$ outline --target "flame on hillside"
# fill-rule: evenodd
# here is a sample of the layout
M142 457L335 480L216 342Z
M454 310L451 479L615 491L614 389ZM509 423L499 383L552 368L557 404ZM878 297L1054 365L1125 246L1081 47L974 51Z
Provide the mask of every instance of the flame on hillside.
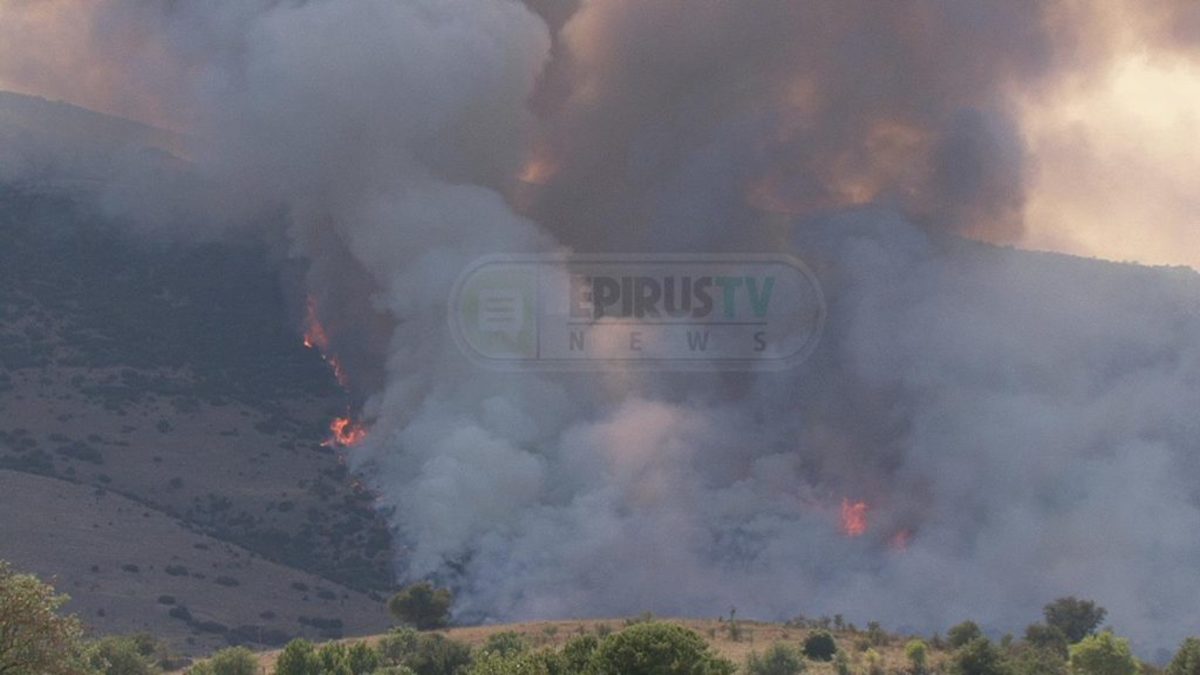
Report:
M318 316L316 300L310 295L306 302L305 326L303 338L303 342L306 348L317 350L323 360L329 364L337 381L342 388L348 387L348 379L338 359L330 350L330 340Z
M365 439L367 435L367 428L347 417L334 418L330 425L331 436L321 444L327 447L347 447L355 445Z

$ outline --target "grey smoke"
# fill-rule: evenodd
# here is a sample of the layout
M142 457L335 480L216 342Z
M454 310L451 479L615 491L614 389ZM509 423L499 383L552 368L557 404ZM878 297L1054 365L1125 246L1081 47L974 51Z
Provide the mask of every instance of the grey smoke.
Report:
M996 631L1019 631L1050 598L1069 593L1095 598L1142 649L1172 648L1200 618L1199 539L1200 347L1195 274L1016 252L959 239L962 232L1010 242L1019 232L1025 158L1004 94L1009 86L1035 87L1103 50L1091 23L1066 31L1076 7L1051 3L757 3L664 1L551 3L488 0L99 4L97 27L156 45L153 64L138 50L106 49L101 57L177 78L150 78L162 105L189 125L189 166L215 223L262 222L308 270L305 283L349 369L372 434L350 457L392 516L401 579L435 578L456 588L460 616L480 620L654 612L712 616L736 605L740 615L773 618L828 613L931 632L970 616ZM478 255L507 251L549 251L564 245L583 250L787 250L814 266L830 298L829 331L810 361L793 373L755 375L512 375L480 371L458 353L446 334L446 300L455 275ZM851 540L837 531L841 499L868 500L870 531ZM512 189L530 146L552 158L556 169L541 186ZM110 203L132 212L176 197L117 190ZM788 218L766 217L745 194L762 181ZM907 551L887 544L900 531L912 532Z

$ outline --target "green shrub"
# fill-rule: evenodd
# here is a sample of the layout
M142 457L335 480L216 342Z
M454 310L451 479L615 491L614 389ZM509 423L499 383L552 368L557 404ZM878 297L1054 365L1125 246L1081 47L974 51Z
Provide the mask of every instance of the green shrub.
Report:
M323 675L354 675L349 663L349 649L345 644L334 642L327 642L317 649L317 657L320 663Z
M419 675L455 675L470 665L472 660L469 647L463 643L449 639L439 634L424 634L419 637L414 653L403 663Z
M835 656L833 662L834 672L838 675L850 675L851 671L850 661L849 658L844 650L839 650Z
M275 668L274 675L323 675L322 661L318 656L314 645L307 640L298 637L287 644L277 660Z
M865 671L866 675L885 675L882 656L873 648L868 648L864 653Z
M811 632L806 638L803 645L803 653L810 659L817 661L831 661L838 650L836 642L832 634L826 630L820 629Z
M1098 606L1093 601L1082 600L1070 596L1058 599L1046 605L1043 611L1047 625L1052 626L1059 629L1071 644L1077 643L1095 631L1103 621L1106 615L1106 609Z
M572 674L579 671L563 671L559 665L559 657L551 651L534 652L527 650L505 654L497 652L485 652L473 662L470 668L466 671L467 675L555 675L563 672Z
M480 651L487 654L497 654L501 656L507 656L524 652L529 649L529 644L523 636L514 631L503 631L489 636Z
M948 630L946 639L947 643L951 648L956 649L960 648L984 636L978 625L973 622L968 620L954 626Z
M926 643L918 639L913 639L906 644L904 650L905 656L909 663L910 671L915 675L922 675L927 671L928 649Z
M1008 675L1008 666L1001 651L996 647L985 637L977 637L959 648L952 657L949 669L950 675Z
M805 670L805 663L801 654L797 649L784 643L775 643L761 657L753 652L749 655L745 670L748 675L797 675Z
M561 673L572 675L576 673L583 673L588 667L600 643L600 639L593 635L586 634L569 639L560 652L560 661L562 668Z
M732 675L736 669L732 663L715 655L699 635L692 631L677 625L659 622L644 622L629 627L608 637L599 645L592 659L592 668L595 675L660 675L672 673L685 673L699 675Z
M71 675L88 671L88 667L80 658L82 647L82 627L74 615L59 615L58 610L70 599L65 595L56 595L54 588L31 575L18 573L5 561L0 560L0 608L4 609L5 630L0 631L0 673L15 672L45 673L49 675Z
M401 623L412 626L419 630L429 630L447 626L449 613L453 600L453 594L447 589L435 588L427 581L408 586L392 597L388 604L389 612Z
M1013 675L1067 675L1067 664L1066 657L1055 650L1035 647L1027 643L1017 647L1010 660Z
M1074 675L1134 675L1139 672L1139 665L1133 656L1127 639L1118 638L1108 631L1086 637L1070 647L1069 670Z
M355 675L368 675L380 669L383 664L380 652L370 646L364 641L357 641L350 646L347 655L347 663L351 672Z
M1192 637L1184 641L1173 659L1166 669L1166 675L1200 675L1200 638Z
M393 629L381 639L378 645L378 650L385 664L394 665L405 663L416 651L420 636L414 629L406 627Z
M1050 651L1061 656L1064 661L1067 657L1069 644L1067 637L1058 627L1040 623L1028 625L1025 632L1025 641L1031 646L1035 648Z
M161 671L154 659L143 650L139 641L131 637L109 636L94 643L87 649L87 661L96 671L105 675L157 675Z
M189 671L190 675L258 675L259 671L258 661L253 652L243 647L233 647L218 651L211 658L192 667Z

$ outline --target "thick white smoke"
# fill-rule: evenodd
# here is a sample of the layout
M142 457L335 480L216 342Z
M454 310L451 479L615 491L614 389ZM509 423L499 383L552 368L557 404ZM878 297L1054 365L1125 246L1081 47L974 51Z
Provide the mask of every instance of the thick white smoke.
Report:
M124 52L105 43L106 75L157 73L154 109L188 127L190 160L216 221L285 222L278 240L309 265L306 284L360 394L371 433L351 459L391 513L402 578L434 577L457 588L460 616L478 619L655 612L712 616L730 609L767 619L826 613L932 632L969 616L997 630L1020 630L1053 597L1070 593L1096 598L1117 626L1147 648L1173 647L1197 621L1200 477L1200 328L1195 275L1016 252L967 242L951 232L1008 241L1019 232L1024 163L1004 93L1014 86L1030 86L1094 53L1094 36L1072 32L1074 3L916 3L912 12L877 3L581 2L573 14L550 2L530 2L558 32L524 5L509 0L386 0L183 4L109 2L91 7L94 29L137 39ZM498 374L476 369L448 340L445 314L451 282L472 259L491 252L551 250L563 244L590 250L787 250L814 265L830 298L830 329L811 360L795 372L762 375ZM868 534L847 539L837 527L842 499L868 501ZM509 188L528 160L542 164L532 199L513 197ZM784 227L751 207L756 201L797 213ZM111 197L134 213L139 192Z

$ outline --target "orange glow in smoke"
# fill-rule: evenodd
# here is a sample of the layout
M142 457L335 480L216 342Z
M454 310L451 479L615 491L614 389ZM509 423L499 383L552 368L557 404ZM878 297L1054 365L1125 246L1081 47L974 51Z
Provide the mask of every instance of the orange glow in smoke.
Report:
M310 349L316 348L323 352L328 351L329 341L323 327L318 318L315 298L308 296L306 303L306 309L304 338L304 346Z
M896 532L888 541L888 548L893 551L902 552L907 549L912 536L911 530L903 529Z
M539 185L546 185L557 172L558 166L548 150L543 146L535 146L531 155L526 161L517 177L521 182Z
M863 501L852 502L844 497L841 506L841 530L847 537L857 537L865 534L867 527L867 518L868 504Z
M367 434L366 428L347 417L340 417L334 419L330 426L331 437L322 444L327 447L337 446L344 447L353 446L366 438Z

